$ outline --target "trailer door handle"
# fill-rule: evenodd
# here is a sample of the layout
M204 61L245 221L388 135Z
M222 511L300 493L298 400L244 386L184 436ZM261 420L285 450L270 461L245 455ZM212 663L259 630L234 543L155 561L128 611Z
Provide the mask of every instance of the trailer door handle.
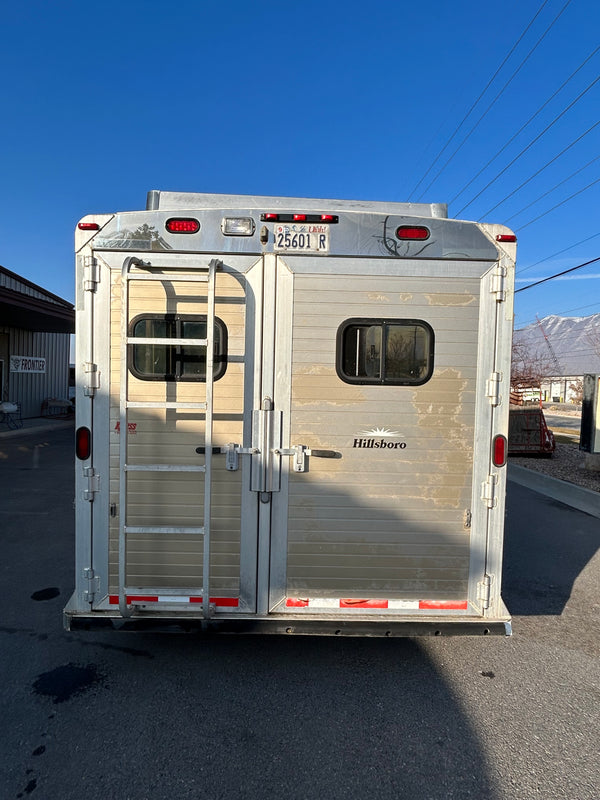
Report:
M314 456L318 458L341 458L342 454L332 450L316 450L303 445L296 445L290 448L275 448L272 452L278 456L293 456L293 471L298 472L303 472L307 471L307 463L306 458L310 456Z
M226 454L226 469L229 471L237 471L239 467L238 455L254 455L260 452L257 448L244 448L233 442L221 447L212 447L212 455L222 454ZM206 454L206 446L200 446L196 448L196 453L201 454Z
M342 453L334 450L313 449L311 448L310 454L315 457L320 458L338 459L342 458Z

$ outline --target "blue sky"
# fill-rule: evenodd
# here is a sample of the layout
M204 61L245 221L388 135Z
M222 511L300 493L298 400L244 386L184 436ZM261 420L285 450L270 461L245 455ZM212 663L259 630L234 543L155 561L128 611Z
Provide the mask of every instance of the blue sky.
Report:
M73 228L86 213L143 208L148 189L451 203L449 216L507 223L518 232L518 287L600 256L600 124L600 80L600 51L585 61L599 47L600 5L594 0L435 0L417 5L399 0L284 3L232 0L228 2L111 0L101 3L31 1L4 5L0 42L0 74L3 120L0 130L0 264L67 299L74 300ZM516 327L548 314L585 315L600 312L600 263L516 295ZM516 43L514 50L464 124L456 130Z

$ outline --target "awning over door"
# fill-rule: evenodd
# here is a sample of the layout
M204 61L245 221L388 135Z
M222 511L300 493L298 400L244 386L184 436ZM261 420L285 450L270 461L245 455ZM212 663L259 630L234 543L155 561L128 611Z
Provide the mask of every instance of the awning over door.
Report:
M11 284L16 285L22 285L25 291L21 291L7 286L0 279L0 322L4 325L39 332L64 333L74 333L75 325L75 319L74 308L72 304L48 292L5 269L0 266L0 277L12 279ZM35 294L28 293L27 289L35 290Z

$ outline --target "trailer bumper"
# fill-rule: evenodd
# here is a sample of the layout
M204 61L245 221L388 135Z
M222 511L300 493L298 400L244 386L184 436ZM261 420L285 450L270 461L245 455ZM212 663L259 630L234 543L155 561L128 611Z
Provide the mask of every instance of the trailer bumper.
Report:
M147 632L192 633L206 635L229 634L248 635L253 634L270 635L384 637L390 638L432 636L476 636L497 635L510 636L512 632L510 619L456 618L451 620L447 617L407 618L356 618L312 618L305 615L280 617L215 617L208 620L187 615L176 616L165 614L140 613L126 619L110 612L99 611L87 613L65 613L64 617L66 630L81 631L107 628L127 632Z

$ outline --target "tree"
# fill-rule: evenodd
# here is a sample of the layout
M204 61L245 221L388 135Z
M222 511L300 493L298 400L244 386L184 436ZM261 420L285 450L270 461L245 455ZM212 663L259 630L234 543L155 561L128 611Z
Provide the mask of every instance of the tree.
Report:
M514 340L512 350L511 377L511 390L518 392L528 389L535 389L540 390L542 382L553 375L553 367L549 357L545 352L531 350L525 343Z
M581 404L583 399L583 379L577 379L577 380L569 384L569 389L571 393L572 402L576 404Z

